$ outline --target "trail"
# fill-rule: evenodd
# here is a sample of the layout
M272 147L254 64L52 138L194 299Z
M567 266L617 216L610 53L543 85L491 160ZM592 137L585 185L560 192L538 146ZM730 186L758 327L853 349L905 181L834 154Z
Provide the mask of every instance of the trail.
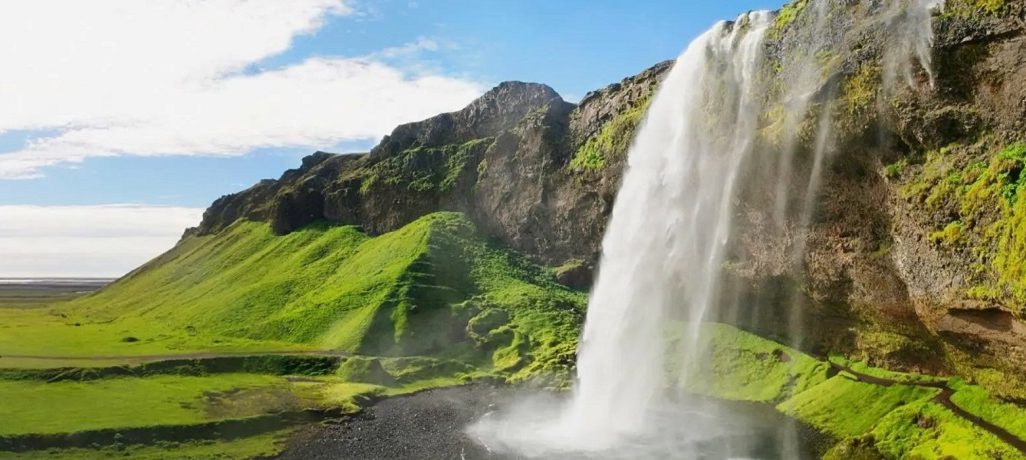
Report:
M857 372L846 366L831 362L831 368L839 372L843 372L852 376L859 382L888 387L894 385L914 386L937 389L941 390L932 400L943 406L975 426L992 434L1026 455L1026 441L1002 428L979 417L963 409L953 402L951 398L954 392L945 381L921 382L907 382L879 377Z

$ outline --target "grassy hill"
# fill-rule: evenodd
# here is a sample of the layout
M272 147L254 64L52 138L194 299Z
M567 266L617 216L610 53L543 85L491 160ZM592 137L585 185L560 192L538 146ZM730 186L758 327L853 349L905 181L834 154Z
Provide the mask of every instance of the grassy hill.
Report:
M241 221L214 235L188 237L170 251L99 292L49 309L4 312L11 328L0 337L0 354L129 355L215 350L259 351L304 349L329 350L376 356L438 356L525 375L546 371L565 371L571 363L587 295L555 283L552 272L485 241L466 217L456 213L435 213L424 217L396 231L372 238L355 227L316 223L284 236L275 236L267 224ZM47 338L37 337L45 329Z

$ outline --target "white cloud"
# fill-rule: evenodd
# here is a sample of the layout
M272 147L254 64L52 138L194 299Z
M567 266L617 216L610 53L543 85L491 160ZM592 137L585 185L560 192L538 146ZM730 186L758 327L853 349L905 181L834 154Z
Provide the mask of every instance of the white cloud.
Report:
M437 40L427 37L420 37L414 41L397 47L390 47L371 54L367 58L392 58L403 57L416 54L422 51L436 51L441 47Z
M396 125L462 107L483 91L478 83L387 63L392 58L438 49L438 43L428 38L359 58L311 58L283 68L251 71L261 60L287 50L296 35L312 33L330 16L352 14L352 9L340 0L95 0L37 0L6 5L0 15L0 130L59 130L60 134L35 140L20 151L0 155L0 179L38 177L48 165L80 162L88 157L119 155L239 155L261 147L324 147L349 140L380 137Z
M195 208L121 205L100 205L96 206L0 206L0 277L119 276L135 268L172 247L186 228L199 223L203 210Z

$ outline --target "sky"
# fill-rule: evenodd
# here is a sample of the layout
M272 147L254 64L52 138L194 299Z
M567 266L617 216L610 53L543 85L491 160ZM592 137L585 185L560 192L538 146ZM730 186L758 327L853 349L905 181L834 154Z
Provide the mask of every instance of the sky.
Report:
M545 82L570 101L677 55L687 43L716 22L749 10L778 8L784 0L559 0L11 0L0 11L0 277L119 276L173 246L185 228L198 224L203 209L219 196L244 189L262 178L275 178L313 151L364 152L399 124L458 109L503 80Z

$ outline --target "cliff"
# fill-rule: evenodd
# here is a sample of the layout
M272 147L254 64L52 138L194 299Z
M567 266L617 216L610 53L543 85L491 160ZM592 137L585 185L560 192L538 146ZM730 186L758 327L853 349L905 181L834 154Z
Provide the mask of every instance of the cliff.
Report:
M320 219L360 226L374 235L394 230L425 214L438 210L463 211L488 235L543 262L556 265L572 260L596 261L606 216L615 193L629 141L647 102L670 63L666 61L634 77L587 95L578 106L567 102L546 85L515 82L502 83L462 110L398 127L368 154L329 155L318 152L305 159L299 169L287 171L279 180L265 180L243 192L220 198L206 212L196 234L216 233L240 218L268 222L281 235Z

